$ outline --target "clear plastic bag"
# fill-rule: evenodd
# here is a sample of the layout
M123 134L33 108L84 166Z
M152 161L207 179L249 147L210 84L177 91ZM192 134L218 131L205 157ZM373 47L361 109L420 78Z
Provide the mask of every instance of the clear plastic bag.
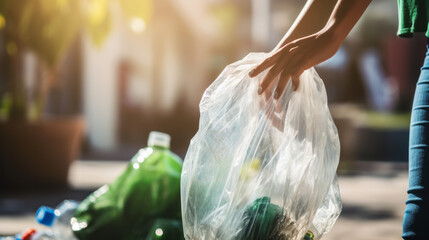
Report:
M200 123L198 132L191 141L182 169L181 192L182 216L186 240L244 240L261 239L286 240L319 239L331 229L341 211L341 201L336 175L340 149L338 133L327 106L327 97L323 82L314 69L307 70L300 76L300 86L296 92L292 91L292 82L288 83L284 93L277 102L271 97L264 98L257 94L258 84L266 74L266 71L255 78L250 78L247 73L266 57L266 53L251 53L243 59L226 67L217 79L205 92L200 103ZM268 96L272 96L273 88L267 90Z

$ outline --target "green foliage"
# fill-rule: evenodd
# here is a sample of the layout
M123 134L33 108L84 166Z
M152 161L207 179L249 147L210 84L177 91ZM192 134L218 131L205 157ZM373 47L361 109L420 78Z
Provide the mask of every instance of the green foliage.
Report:
M44 61L50 66L53 66L64 54L70 44L75 38L79 30L80 21L79 1L72 1L58 0L54 1L50 0L41 0L37 1L31 0L27 0L20 16L20 21L18 27L18 36L21 43L31 49Z
M121 5L124 16L125 16L129 18L138 18L147 21L150 19L153 11L153 5L151 0L119 0L119 1Z
M99 47L103 44L109 33L111 31L112 25L111 17L109 9L109 0L89 0L85 3L87 3L86 27L86 28L94 44Z
M88 32L94 44L98 46L102 45L110 32L112 27L111 13L109 7L110 0L87 0L83 1L75 0L0 0L0 16L4 19L6 31L5 33L7 41L13 42L20 47L31 50L37 54L37 56L51 67L57 63L65 53L73 40L75 39L80 31L84 29ZM128 18L138 18L146 21L150 18L153 11L152 0L118 0L121 5L124 15Z
M8 41L15 42L18 46L32 51L44 62L51 68L58 63L67 50L71 43L78 35L82 28L87 28L91 34L92 39L97 45L101 45L110 31L110 18L107 0L88 0L90 7L93 3L104 4L102 8L97 8L94 15L94 11L86 11L81 1L75 0L0 0L0 14L4 15L6 20L6 37ZM95 14L103 16L95 22L91 21Z
M5 38L5 48L12 62L19 63L22 52L28 50L34 52L48 72L55 72L72 42L78 37L81 32L86 31L95 45L99 47L104 43L112 28L112 22L110 8L110 0L0 0L0 32ZM36 118L40 117L53 79L42 79L36 89L30 90L36 93L35 99L27 100L23 81L18 74L11 74L10 78L14 83L15 87L10 91L12 102L9 107L0 109L2 117L23 118L27 119L32 116ZM152 12L152 0L115 0L121 4L124 15L129 18L138 18L145 21L149 19ZM15 65L11 71L21 71L20 67Z
M9 118L10 108L11 110L12 104L12 99L9 93L7 93L3 95L1 100L0 101L0 120L5 120Z

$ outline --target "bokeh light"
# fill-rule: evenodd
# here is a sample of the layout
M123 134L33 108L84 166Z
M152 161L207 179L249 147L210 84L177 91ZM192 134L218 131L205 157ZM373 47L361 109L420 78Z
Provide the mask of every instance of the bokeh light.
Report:
M6 23L5 19L1 13L0 16L0 30L2 30L5 26Z
M143 20L143 19L136 17L134 17L130 19L130 27L133 32L137 34L138 34L142 33L145 29L146 28L146 24Z

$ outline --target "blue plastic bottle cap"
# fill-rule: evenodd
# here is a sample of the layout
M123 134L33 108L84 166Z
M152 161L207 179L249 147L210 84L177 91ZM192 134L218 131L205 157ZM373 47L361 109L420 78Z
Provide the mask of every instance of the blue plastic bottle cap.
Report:
M53 223L56 216L55 214L55 210L51 208L45 206L41 206L36 213L36 220L41 224L48 226L52 226Z

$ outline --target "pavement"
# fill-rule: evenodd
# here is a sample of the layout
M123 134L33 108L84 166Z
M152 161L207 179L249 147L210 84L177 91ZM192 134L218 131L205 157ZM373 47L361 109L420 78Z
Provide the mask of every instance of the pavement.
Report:
M401 239L403 213L405 208L406 192L408 184L408 176L407 172L402 172L389 175L383 175L363 173L357 174L353 176L339 176L339 182L343 204L343 210L332 231L323 238L329 240L337 240L341 239L354 240L390 240Z
M407 187L408 183L406 167L402 164L388 163L373 163L363 162L355 165L355 170L339 174L339 182L343 203L343 211L331 232L322 239L329 240L338 240L342 239L353 240L390 240L401 239L402 218L405 205ZM54 207L64 199L82 200L93 191L104 184L112 181L125 169L127 162L121 161L76 161L72 166L70 173L70 189L61 191L31 192L8 194L0 196L0 236L12 235L30 227L43 230L43 227L37 224L34 219L34 213L41 204Z

